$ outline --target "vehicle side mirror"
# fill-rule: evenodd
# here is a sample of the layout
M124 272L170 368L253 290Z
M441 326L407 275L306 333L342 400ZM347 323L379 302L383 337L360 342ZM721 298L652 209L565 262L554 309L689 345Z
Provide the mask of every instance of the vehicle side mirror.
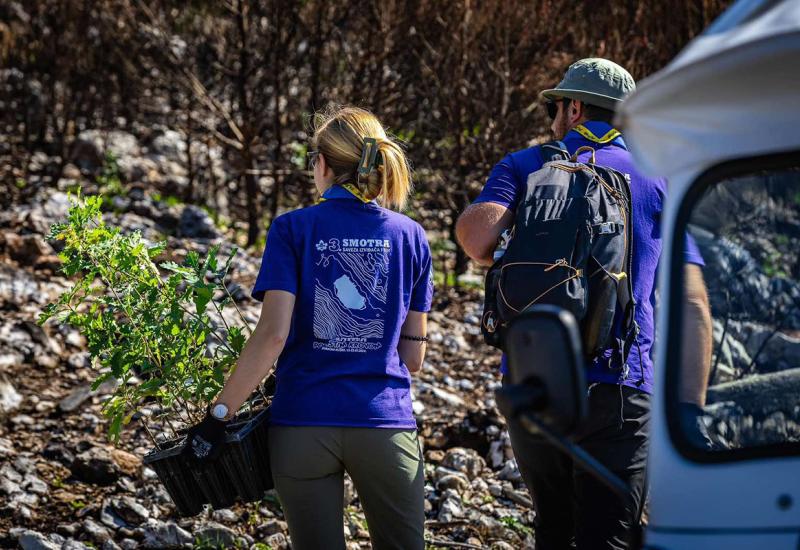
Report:
M579 326L572 313L560 307L549 305L536 305L513 320L506 331L504 348L507 354L508 366L507 380L497 397L498 405L505 416L510 419L517 418L526 429L539 432L536 426L541 424L562 435L572 434L586 417L588 408L584 361ZM535 415L537 422L531 422L531 415Z

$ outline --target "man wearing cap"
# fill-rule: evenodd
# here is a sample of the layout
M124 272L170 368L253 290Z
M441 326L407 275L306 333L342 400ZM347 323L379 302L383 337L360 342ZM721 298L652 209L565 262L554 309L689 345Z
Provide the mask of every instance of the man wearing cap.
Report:
M536 511L535 526L537 550L572 548L627 548L632 525L639 521L645 498L645 468L653 377L652 351L654 336L655 279L661 249L660 216L666 190L666 181L645 177L637 171L621 133L613 127L614 110L635 87L634 79L624 68L608 60L590 57L573 63L557 87L540 92L552 121L551 128L555 138L562 141L571 154L585 145L595 149L597 164L611 167L630 176L633 219L633 254L631 267L636 308L635 319L639 326L638 349L629 356L627 366L615 365L609 349L586 366L589 385L589 418L574 440L629 485L633 506L628 505L587 472L574 468L570 458L539 437L531 435L512 423L508 424L512 445L522 476L531 492ZM459 218L456 229L459 242L470 257L481 264L491 266L498 236L513 223L515 207L525 194L527 175L542 168L543 160L539 145L509 154L494 167L480 195ZM694 365L692 379L697 382L682 388L684 400L696 409L704 404L711 345L707 297L700 267L704 264L695 244L689 243L685 252L687 328L684 363ZM591 152L585 151L578 159L586 163Z

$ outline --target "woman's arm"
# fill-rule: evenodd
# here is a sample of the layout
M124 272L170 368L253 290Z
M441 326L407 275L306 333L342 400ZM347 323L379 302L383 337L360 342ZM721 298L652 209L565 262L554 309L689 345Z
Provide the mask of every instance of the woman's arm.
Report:
M233 416L258 385L270 371L282 351L289 333L295 300L295 295L286 291L272 290L266 292L259 320L253 333L248 340L239 358L237 365L225 384L215 403L227 405L228 410L227 420Z
M417 341L400 338L398 345L398 352L401 359L410 372L416 372L420 370L423 362L427 345L425 341ZM415 311L409 311L405 321L401 328L401 335L423 337L427 336L427 314Z

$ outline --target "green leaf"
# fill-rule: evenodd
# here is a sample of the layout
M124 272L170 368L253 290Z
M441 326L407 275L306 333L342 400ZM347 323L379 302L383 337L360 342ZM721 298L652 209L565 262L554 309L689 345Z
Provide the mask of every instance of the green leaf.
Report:
M236 352L237 355L241 353L245 344L246 339L241 328L239 327L231 327L228 333L228 343L232 349Z
M204 264L203 271L210 271L215 272L217 269L217 257L219 249L219 245L213 245L208 251L206 260Z
M205 312L206 307L213 297L214 289L214 285L204 284L196 284L193 288L193 300L196 306L197 314L202 316Z
M124 415L120 413L113 415L108 431L109 439L110 439L117 443L119 442L120 434Z
M153 259L159 255L165 250L168 242L164 240L149 246L148 246L147 250L149 258Z

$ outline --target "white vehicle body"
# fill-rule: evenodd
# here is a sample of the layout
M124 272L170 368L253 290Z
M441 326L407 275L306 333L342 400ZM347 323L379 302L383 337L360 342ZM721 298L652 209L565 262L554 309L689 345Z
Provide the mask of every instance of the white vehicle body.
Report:
M662 71L641 82L636 92L624 102L617 119L643 172L668 178L668 196L662 221L663 249L659 286L662 298L681 291L671 287L670 251L675 243L676 223L682 203L699 177L713 168L731 161L779 153L795 153L800 160L800 0L777 2L752 1L736 3ZM800 454L723 461L697 461L687 457L676 446L668 428L666 388L669 369L677 367L667 362L668 345L657 346L656 377L649 460L650 502L644 548L661 549L797 549L800 545ZM681 335L669 333L670 300L662 299L658 314L659 342L671 342Z

